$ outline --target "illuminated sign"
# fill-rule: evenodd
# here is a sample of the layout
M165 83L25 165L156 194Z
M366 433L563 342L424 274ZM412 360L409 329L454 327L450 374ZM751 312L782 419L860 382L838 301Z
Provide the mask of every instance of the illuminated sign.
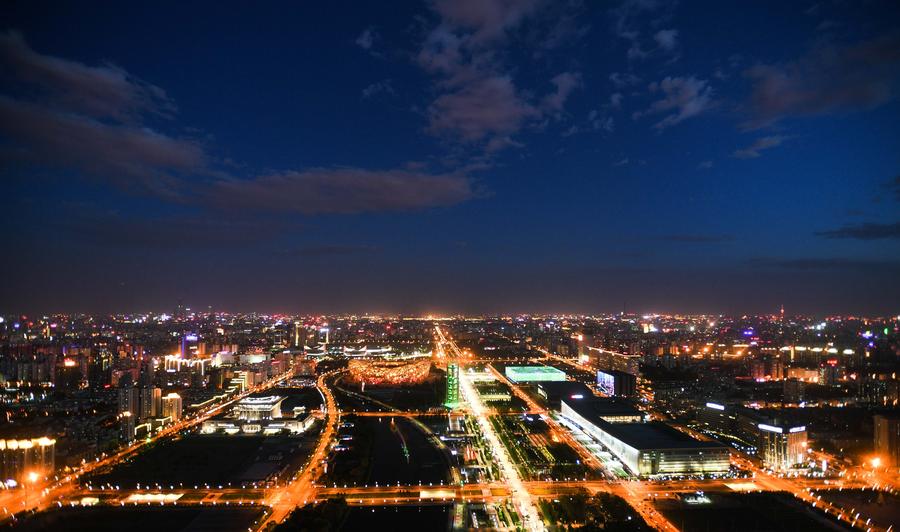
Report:
M706 407L722 411L726 410L724 406L719 404L708 402L707 401L706 406Z
M583 395L581 394L575 394L570 396L572 397L570 398L575 399L583 399Z
M794 433L801 432L806 430L806 427L804 426L797 426L799 427L794 427L790 429L789 430L790 433Z
M602 371L597 371L597 384L599 389L604 393L608 395L615 395L615 376L609 373Z
M769 425L765 424L758 424L758 428L765 431L779 433L779 434L783 433L783 432L782 428Z

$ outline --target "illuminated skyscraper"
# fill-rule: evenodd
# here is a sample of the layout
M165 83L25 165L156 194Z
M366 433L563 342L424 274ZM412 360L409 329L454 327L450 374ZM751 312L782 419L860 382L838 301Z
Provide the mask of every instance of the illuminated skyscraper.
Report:
M447 367L446 378L446 397L445 406L452 408L456 407L459 403L459 369L458 365L454 363L450 363Z
M139 414L140 398L139 390L129 382L128 382L119 388L118 393L118 413L121 414L126 412L137 415Z

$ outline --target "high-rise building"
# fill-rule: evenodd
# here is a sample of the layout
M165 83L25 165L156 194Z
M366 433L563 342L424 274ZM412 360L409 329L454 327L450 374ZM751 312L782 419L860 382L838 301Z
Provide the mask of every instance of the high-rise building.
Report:
M175 308L173 313L173 317L177 320L182 320L186 318L187 314L187 309L181 300L179 300Z
M139 380L139 385L142 387L147 387L152 386L153 382L153 369L151 361L149 359L140 361Z
M786 471L797 467L807 460L807 430L805 425L797 425L770 412L764 412L742 407L736 410L736 425L737 435L743 440L756 443L756 453L762 460L765 466L776 471Z
M774 470L785 471L800 465L807 458L807 434L805 426L793 426L795 427L770 425L759 423L757 427L759 431L759 454L764 464Z
M293 348L303 348L305 344L307 339L306 330L300 321L294 321Z
M456 407L459 403L459 366L454 363L449 363L447 367L446 378L446 397L445 406L452 408Z
M91 354L88 360L87 374L89 386L95 388L101 387L110 383L111 379L112 354L107 350L103 349Z
M180 348L180 354L182 359L193 359L203 354L205 344L201 344L199 335L195 333L189 333L182 336Z
M874 447L876 455L882 465L890 467L896 467L900 466L900 414L895 412L876 414L874 417Z
M711 402L706 402L704 407L698 408L697 419L706 429L720 439L745 452L758 455L767 468L779 471L786 471L800 467L807 459L807 426L791 423L787 420L778 418L777 411L769 412Z
M162 398L162 413L163 417L170 417L173 423L177 422L181 419L182 411L182 398L176 393L172 392Z
M135 440L135 429L136 425L135 420L135 416L129 411L125 411L118 415L119 429L119 438L122 443L129 443Z
M162 414L162 390L157 387L149 386L140 389L140 419L145 419L153 417L160 417Z
M122 414L126 412L138 415L140 412L140 400L139 389L134 387L129 381L118 389L118 413Z

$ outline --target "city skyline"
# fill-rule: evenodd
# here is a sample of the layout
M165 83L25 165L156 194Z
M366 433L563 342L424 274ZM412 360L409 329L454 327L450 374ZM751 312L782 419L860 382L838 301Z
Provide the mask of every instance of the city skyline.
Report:
M0 372L4 413L0 418L0 498L9 527L27 532L59 529L61 520L75 517L65 529L117 531L126 520L135 531L195 529L198 522L216 522L216 530L275 532L321 528L359 531L377 522L404 530L557 530L569 526L628 531L775 530L792 521L798 530L860 530L889 532L898 521L898 473L900 469L900 388L897 376L899 316L878 319L854 318L675 316L529 316L482 318L230 315L194 313L180 304L170 316L60 316L0 321Z
M8 258L0 265L2 313L94 313L164 311L178 300L236 312L434 314L677 312L739 315L777 312L783 304L791 315L895 315L900 294L900 153L898 86L900 79L900 7L875 0L861 10L850 4L761 2L740 6L629 0L607 4L572 2L400 2L391 10L351 3L294 6L108 5L102 10L36 2L5 4L0 29L0 176L5 184L0 209Z

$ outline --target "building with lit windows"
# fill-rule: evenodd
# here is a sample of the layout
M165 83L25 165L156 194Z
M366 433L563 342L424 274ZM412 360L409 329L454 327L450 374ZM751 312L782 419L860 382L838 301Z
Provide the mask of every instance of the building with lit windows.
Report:
M136 415L140 414L140 394L139 389L135 387L129 382L119 388L117 392L118 396L118 413L121 414L125 412L129 412Z
M209 358L186 358L180 355L166 355L164 358L164 367L167 372L172 373L176 373L184 370L188 370L199 373L201 375L205 375L207 371L207 365L215 359Z
M743 451L759 456L766 467L778 471L786 471L800 467L807 461L807 430L805 425L796 424L764 411L738 406L707 402L697 413L698 427L706 433Z
M314 416L305 413L298 413L292 418L283 418L274 420L246 422L229 418L212 419L204 421L201 427L201 434L207 434L224 433L229 435L244 434L260 434L266 436L286 433L295 435L301 434L310 428L315 420Z
M807 432L805 426L771 425L763 423L757 424L759 444L758 453L765 465L773 470L786 471L802 465L807 459Z
M616 370L631 374L635 376L639 375L640 355L619 353L596 347L587 346L584 353L592 366L602 370Z
M148 386L140 389L140 400L139 419L145 419L162 416L162 389L152 386Z
M449 363L447 367L446 378L446 395L445 406L452 408L456 407L459 403L459 366L454 363Z
M283 433L298 434L305 432L315 421L315 417L308 413L305 407L299 406L286 415L282 411L281 404L287 398L280 396L268 396L264 397L250 397L240 400L229 415L215 418L204 421L201 427L201 434L223 433L231 435L240 434L249 434L274 435Z
M718 475L727 473L730 468L730 453L728 447L717 442L699 441L661 422L635 422L633 416L624 416L625 422L611 422L606 419L618 420L624 417L604 412L609 408L609 404L591 399L565 399L561 401L561 415L606 447L632 474L643 477L698 475Z
M117 418L119 431L119 437L120 441L127 444L134 441L136 433L136 424L135 415L128 411L126 411L119 414Z
M264 397L247 397L239 401L235 408L235 415L237 419L244 421L253 421L277 419L282 417L281 404L285 399L285 397L279 396L268 396Z
M177 423L182 417L183 406L182 399L178 394L173 392L168 394L162 398L162 416L165 418L171 418L172 423Z

